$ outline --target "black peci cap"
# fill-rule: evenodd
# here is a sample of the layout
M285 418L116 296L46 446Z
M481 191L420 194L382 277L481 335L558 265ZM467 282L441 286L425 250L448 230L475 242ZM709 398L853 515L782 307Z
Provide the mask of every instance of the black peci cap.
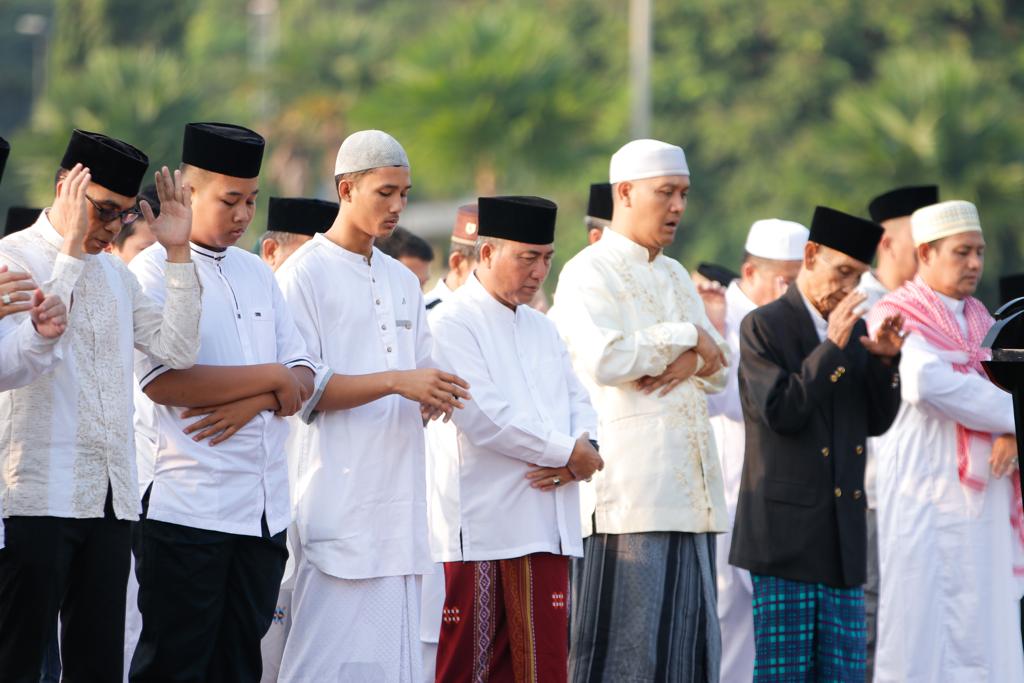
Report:
M61 162L61 168L69 170L79 163L89 168L92 182L117 194L134 197L138 192L149 165L149 159L142 151L127 143L99 133L75 129L73 132Z
M884 230L881 226L871 221L850 215L828 207L818 206L815 210L810 229L809 241L834 249L866 264L870 264L873 259Z
M17 206L8 207L3 235L6 236L24 229L34 224L43 209Z
M543 198L531 196L501 196L478 198L479 218L479 236L490 237L531 244L545 245L553 243L557 211L557 205L553 202Z
M219 174L240 178L255 178L259 176L265 144L264 137L249 129L230 123L187 123L184 133L182 152L182 162L189 165Z
M898 188L877 196L870 202L868 209L872 221L878 223L895 218L909 216L918 209L939 202L938 186L934 185L926 186L910 186Z
M612 191L610 183L596 183L590 185L589 199L588 203L587 216L610 221L612 219L613 209Z
M328 230L333 223L339 211L339 203L315 199L270 197L268 212L267 230L311 236Z

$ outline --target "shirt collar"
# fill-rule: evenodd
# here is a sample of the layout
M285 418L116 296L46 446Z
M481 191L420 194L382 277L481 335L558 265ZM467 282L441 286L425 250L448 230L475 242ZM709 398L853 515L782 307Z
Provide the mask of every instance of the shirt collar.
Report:
M627 237L610 228L606 228L603 232L601 240L597 244L602 246L602 248L609 249L621 255L627 260L645 264L651 263L662 256L661 252L652 260L650 257L650 253L648 249L631 240Z
M443 277L441 277L430 292L426 295L425 299L433 299L442 300L442 301L452 294L452 290L447 285Z
M355 265L369 266L378 264L383 258L383 252L380 252L376 247L372 247L371 256L368 258L362 254L351 251L339 245L328 238L322 233L316 233L313 238L330 249L336 254L345 260Z
M55 228L49 219L48 214L50 207L41 211L34 224L31 226L45 241L59 249L63 244L63 237Z
M935 293L948 309L955 315L964 315L966 299L958 300L943 294L936 291Z
M202 257L207 260L215 262L219 262L225 259L230 249L226 249L222 251L217 251L198 244L194 242L190 242L190 249L192 253Z
M726 299L727 311L735 311L740 319L757 307L743 291L740 287L738 279L734 279L729 285L726 290Z
M509 308L489 293L479 280L475 270L459 290L466 290L466 296L480 303L481 308L490 316L496 316L501 320L508 320L513 323L520 318L520 310L528 305L518 305L515 310Z
M801 298L810 316L819 340L823 341L827 335L828 325L827 321L806 297L801 290L800 293Z

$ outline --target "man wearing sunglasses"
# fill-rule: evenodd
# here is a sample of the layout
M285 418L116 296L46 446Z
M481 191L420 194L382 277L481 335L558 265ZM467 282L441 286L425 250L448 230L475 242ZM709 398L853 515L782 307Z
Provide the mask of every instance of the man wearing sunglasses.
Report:
M7 545L0 553L0 670L5 681L38 680L44 649L59 613L64 680L103 681L122 680L125 600L130 548L129 522L138 519L139 503L132 418L133 348L163 360L169 367L186 368L193 364L199 347L200 286L187 244L192 224L188 185L165 168L155 176L162 210L158 221L145 201L139 207L167 252L167 301L162 308L143 293L137 279L118 258L102 252L123 226L139 217L134 200L149 162L144 153L125 143L97 133L75 130L56 178L56 200L30 227L0 242L0 265L28 273L45 291L59 296L69 311L61 364L25 387L0 394L0 414L6 416L0 434L0 483Z

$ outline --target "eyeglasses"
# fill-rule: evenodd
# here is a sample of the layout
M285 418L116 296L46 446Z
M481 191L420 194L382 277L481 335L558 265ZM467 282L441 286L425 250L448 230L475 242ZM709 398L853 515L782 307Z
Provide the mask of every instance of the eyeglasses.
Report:
M118 219L122 225L127 225L133 222L142 215L140 210L136 207L132 207L128 209L122 210L101 205L86 194L86 198L95 208L99 219L105 223L108 223Z

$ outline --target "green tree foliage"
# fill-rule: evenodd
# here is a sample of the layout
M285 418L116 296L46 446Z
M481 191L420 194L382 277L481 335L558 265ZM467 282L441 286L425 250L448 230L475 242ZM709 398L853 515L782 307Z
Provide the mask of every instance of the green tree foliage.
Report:
M23 119L18 130L0 130L15 143L16 164L0 192L0 202L47 199L53 170L71 126L102 130L137 143L158 163L176 162L183 122L223 119L254 127L269 139L262 192L330 196L333 155L345 134L362 127L386 128L406 144L414 164L414 200L460 198L486 192L545 194L560 203L557 267L583 244L582 214L588 184L605 177L609 155L628 137L628 1L515 0L185 0L157 5L129 0L13 0L0 6L0 83L15 96L0 99L0 122ZM654 1L653 135L685 146L694 175L690 204L674 254L690 266L705 258L736 267L746 229L757 218L776 216L807 221L818 202L863 214L871 195L898 184L938 181L944 195L977 201L991 247L983 292L991 305L998 273L1024 270L1016 213L1023 181L1024 4L989 0L906 0L897 5L859 0L782 0L765 4L738 0ZM24 119L31 86L31 41L12 32L18 17L29 12L51 16L46 93Z

